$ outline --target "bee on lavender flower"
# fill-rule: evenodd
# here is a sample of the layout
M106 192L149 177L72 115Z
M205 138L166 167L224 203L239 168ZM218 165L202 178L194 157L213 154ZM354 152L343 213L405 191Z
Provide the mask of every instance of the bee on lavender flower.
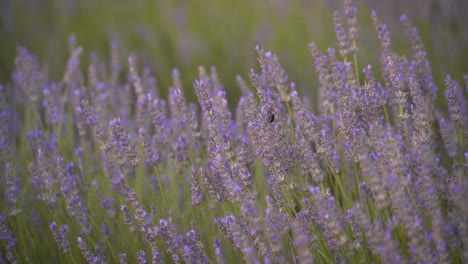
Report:
M274 122L275 116L272 109L270 109L267 114L267 122L271 123Z

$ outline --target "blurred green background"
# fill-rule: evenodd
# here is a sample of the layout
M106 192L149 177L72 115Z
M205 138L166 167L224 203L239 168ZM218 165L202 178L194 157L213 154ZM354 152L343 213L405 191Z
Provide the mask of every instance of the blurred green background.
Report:
M133 51L138 55L140 68L150 66L164 97L171 82L170 72L174 66L180 69L189 100L193 101L194 94L191 85L196 78L198 65L215 65L230 97L235 99L240 93L235 83L235 76L239 74L246 79L249 68L257 68L255 48L257 44L277 54L291 81L295 82L302 93L314 93L316 82L314 66L307 46L312 40L323 50L336 44L332 14L335 9L342 9L342 1L270 0L219 0L215 1L203 0L190 1L186 0L83 0L79 1L65 0L0 0L0 84L10 82L17 45L25 46L38 56L41 65L46 66L52 80L61 80L68 55L67 39L73 32L76 36L78 44L83 46L82 69L86 70L91 52L95 51L101 60L108 60L111 41L117 41L125 71L127 67L126 57ZM401 0L387 1L357 0L360 40L359 41L359 68L372 63L377 70L380 48L370 17L370 10L375 9L382 20L389 25L395 50L406 53L409 47L399 20L400 13L405 13L418 28L428 53L436 80L441 86L444 74L451 73L459 82L463 72L468 72L468 0L453 0L441 1L421 0L407 1ZM231 99L231 107L236 103Z

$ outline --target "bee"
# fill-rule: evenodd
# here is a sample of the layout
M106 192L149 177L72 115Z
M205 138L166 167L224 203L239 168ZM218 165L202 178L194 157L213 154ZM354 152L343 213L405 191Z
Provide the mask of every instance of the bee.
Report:
M275 116L272 110L271 109L268 111L267 118L267 122L271 123L274 122Z

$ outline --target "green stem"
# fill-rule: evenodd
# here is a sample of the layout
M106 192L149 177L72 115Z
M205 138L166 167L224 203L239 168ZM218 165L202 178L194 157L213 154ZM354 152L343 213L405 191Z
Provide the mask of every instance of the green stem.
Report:
M17 225L18 225L19 239L21 242L21 244L23 248L23 253L26 254L26 248L25 241L23 235L23 233L21 227L25 226L21 224L19 220L20 215L17 215L15 216ZM21 255L17 255L18 257Z
M390 124L390 120L387 109L385 105L383 105L383 109L385 118L388 124L389 122Z
M69 254L71 258L73 263L76 264L77 263L73 255L74 254L69 253L71 254Z
M462 174L462 175L466 176L465 170L464 151L465 150L464 146L464 142L463 129L462 125L460 121L457 121L456 124L457 135L458 139L458 143L459 147L458 146L459 153L459 157L460 167Z
M117 259L114 253L114 249L113 251L112 246L110 243L108 239L104 239L106 240L106 244L107 244L110 250L112 258L115 264L117 261ZM88 217L90 220L90 221L94 227L98 230L100 230L100 228L94 220L92 216L93 215L88 215Z
M360 199L359 198L359 187L358 183L360 180L358 178L358 168L356 162L353 162L353 167L355 176L355 180L356 196L356 200Z
M360 83L359 72L357 56L356 47L356 40L354 39L353 38L352 45L354 51L353 54L353 58L355 70L355 72L358 86Z
M163 202L164 206L166 210L168 209L168 205L166 200L165 195L163 188L163 180L161 176L160 178L158 171L156 167L154 167L155 172L156 176L158 179L158 186L160 190L160 192Z

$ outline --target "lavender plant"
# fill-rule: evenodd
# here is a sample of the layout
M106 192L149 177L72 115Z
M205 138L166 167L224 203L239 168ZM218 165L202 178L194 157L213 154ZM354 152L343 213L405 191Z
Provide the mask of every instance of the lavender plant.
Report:
M400 17L412 54L405 56L394 51L387 26L372 11L372 21L381 44L380 65L373 66L358 62L357 9L350 0L345 0L344 9L333 14L338 47L322 51L312 42L309 47L318 77L319 112L315 113L309 99L290 82L276 55L257 46L259 71L252 69L248 74L251 84L237 76L241 94L234 113L227 104L227 88L221 82L215 68L198 67L199 77L192 83L199 104L186 100L179 70L174 69L167 99L162 97L148 69L141 69L135 55L128 56L128 72L123 68L116 42L111 44L111 58L109 64L92 58L85 75L80 69L83 50L72 36L69 42L70 56L62 80L52 81L34 55L25 48L18 48L12 83L0 86L0 161L2 198L0 204L0 260L15 263L37 262L94 263L250 263L468 263L468 206L465 200L468 189L468 153L466 149L468 132L467 75L463 86L447 74L444 88L436 84L418 31L406 16ZM445 105L438 97L445 94Z

